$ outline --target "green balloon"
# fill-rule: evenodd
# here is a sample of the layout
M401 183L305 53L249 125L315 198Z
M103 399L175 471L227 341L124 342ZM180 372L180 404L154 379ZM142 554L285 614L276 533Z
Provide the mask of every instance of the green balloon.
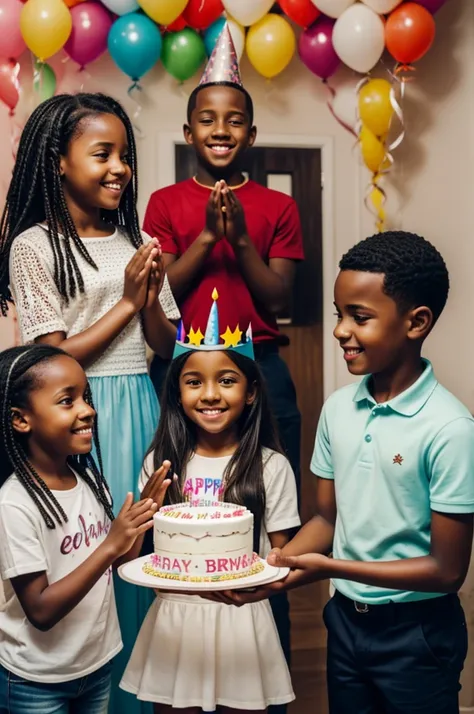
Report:
M37 94L40 101L42 102L54 96L56 89L56 76L51 66L45 63L35 62L33 81L34 90Z
M206 58L206 52L204 42L200 35L194 30L188 27L178 32L174 32L166 33L163 39L163 45L161 59L167 71L180 82L182 82L192 77Z

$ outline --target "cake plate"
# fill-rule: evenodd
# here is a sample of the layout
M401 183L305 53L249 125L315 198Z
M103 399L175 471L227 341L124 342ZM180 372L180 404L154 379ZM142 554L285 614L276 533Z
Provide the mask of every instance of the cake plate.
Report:
M190 582L157 577L143 573L143 566L150 558L149 554L119 566L118 574L125 581L141 586L162 590L168 590L188 592L201 592L244 589L251 589L283 579L289 574L289 568L280 568L269 565L265 559L259 559L264 566L263 570L255 575L224 581Z

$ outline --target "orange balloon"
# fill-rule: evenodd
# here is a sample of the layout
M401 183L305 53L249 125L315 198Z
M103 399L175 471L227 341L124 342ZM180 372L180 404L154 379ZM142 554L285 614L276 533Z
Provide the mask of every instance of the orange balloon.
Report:
M71 9L82 2L86 1L84 0L63 0L67 7Z
M403 64L409 64L418 60L430 49L435 37L435 21L431 13L418 3L408 2L397 7L389 16L385 25L385 36L386 46L391 55L399 62Z

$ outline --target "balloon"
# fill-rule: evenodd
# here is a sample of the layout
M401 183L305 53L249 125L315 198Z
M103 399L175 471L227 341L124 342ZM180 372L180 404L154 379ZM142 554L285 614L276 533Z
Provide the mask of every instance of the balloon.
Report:
M85 1L71 9L73 26L71 34L63 49L69 57L79 64L81 68L98 58L107 48L108 33L113 23L110 13L99 3L95 2Z
M421 5L434 15L444 4L445 4L446 0L417 0L417 4Z
M245 27L252 25L260 20L267 14L274 3L274 0L222 0L224 7L228 14L232 16L238 23Z
M221 17L212 24L204 33L204 42L207 55L210 56L218 38L226 22L227 22L229 27L232 38L238 59L240 60L245 47L245 31L243 27L231 18Z
M391 85L387 80L381 79L372 79L365 84L361 89L359 93L359 115L361 120L366 127L378 137L385 135L389 129L394 110L392 106L390 97L391 93Z
M340 62L339 58L334 49L332 41L332 37L335 21L329 18L323 16L313 25L301 33L298 46L300 58L310 71L322 79L325 80L332 76L339 66Z
M181 14L174 22L173 22L164 28L166 31L171 32L176 32L180 31L185 28L187 24L185 20Z
M169 33L164 36L163 43L162 62L168 72L179 81L182 82L192 77L206 58L206 53L204 43L201 37L196 31L191 28L186 28L181 31L176 33Z
M108 48L113 60L121 70L136 82L153 67L160 57L162 42L160 33L156 25L147 17L139 13L131 13L118 18L111 27L108 38Z
M187 4L188 0L139 0L139 5L152 20L159 24L166 26L170 25L172 23L181 15Z
M312 0L313 4L323 13L328 16L333 18L337 18L343 14L356 0Z
M193 28L199 30L203 30L209 27L224 11L222 0L189 0L183 13L183 17L188 25Z
M362 155L364 162L372 173L377 173L383 169L388 167L386 159L386 150L383 143L366 127L362 126L359 137Z
M365 5L357 3L346 10L336 21L333 34L333 42L335 50L342 61L350 68L361 73L367 73L377 64L383 52L385 44L383 20L372 10Z
M43 63L35 62L33 81L34 90L37 94L40 101L43 102L55 95L56 88L56 76L54 71L50 65Z
M63 0L68 8L70 9L74 7L82 2L86 1L84 0Z
M139 8L138 2L135 0L101 0L104 5L113 13L119 16L137 11Z
M435 35L435 21L427 9L416 3L409 2L402 5L391 13L386 22L385 33L386 46L391 55L400 63L409 64L418 60L431 48Z
M365 4L377 13L382 15L389 13L403 1L401 0L362 0Z
M279 4L284 13L294 22L304 28L306 28L313 24L320 15L320 12L310 0L279 0Z
M10 114L13 115L16 106L19 100L19 86L18 79L19 65L15 62L11 60L0 60L0 100L3 101L10 110Z
M0 0L0 57L12 59L17 59L23 52L26 48L26 46L20 30L20 18L23 5L21 0Z
M28 0L22 9L20 21L21 32L27 46L37 58L43 61L55 54L64 46L72 30L72 20L70 12L62 0Z
M352 84L345 84L339 87L332 102L332 110L337 118L351 129L355 130L358 121L357 104L357 83Z
M263 76L268 79L273 78L285 69L291 60L295 51L296 43L294 32L289 22L279 15L269 13L249 29L246 40L246 49L249 60L255 69Z

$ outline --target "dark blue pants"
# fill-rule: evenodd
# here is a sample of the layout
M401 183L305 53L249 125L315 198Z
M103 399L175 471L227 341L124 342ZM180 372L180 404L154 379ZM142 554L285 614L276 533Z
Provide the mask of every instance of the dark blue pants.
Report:
M464 615L458 596L453 594L418 602L370 606L367 612L358 612L353 602L337 592L325 607L323 615L328 632L327 675L330 714L458 714L459 679L467 652L467 629Z

